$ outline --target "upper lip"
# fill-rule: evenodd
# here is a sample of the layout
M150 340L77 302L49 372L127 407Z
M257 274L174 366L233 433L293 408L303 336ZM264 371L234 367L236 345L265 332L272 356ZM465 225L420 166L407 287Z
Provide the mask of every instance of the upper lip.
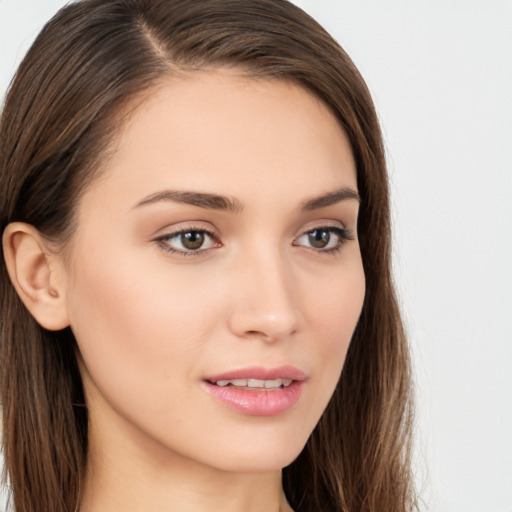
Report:
M283 366L269 368L258 366L249 367L231 370L224 373L205 378L206 381L214 383L221 380L244 379L272 380L279 379L290 379L298 381L306 380L306 374L293 366L285 365Z

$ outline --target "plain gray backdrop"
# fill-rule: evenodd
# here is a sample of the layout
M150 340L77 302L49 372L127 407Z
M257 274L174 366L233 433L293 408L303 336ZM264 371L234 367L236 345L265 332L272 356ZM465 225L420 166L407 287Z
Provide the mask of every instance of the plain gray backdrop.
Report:
M417 443L415 467L424 509L439 512L512 512L512 61L512 0L295 0L330 31L354 59L372 91L383 127L391 176L395 243L395 274L414 356L417 386ZM14 70L41 26L65 2L54 0L0 0L0 99L4 94Z

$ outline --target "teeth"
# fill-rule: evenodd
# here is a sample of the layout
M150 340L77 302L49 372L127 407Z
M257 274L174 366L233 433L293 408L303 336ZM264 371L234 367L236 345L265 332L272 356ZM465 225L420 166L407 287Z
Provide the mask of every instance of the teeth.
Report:
M292 379L279 379L281 378L273 380L247 379L242 379L220 380L215 383L217 386L226 387L230 386L244 388L276 389L284 388L288 386L292 383Z
M265 386L265 382L264 380L252 379L248 379L246 385L251 388L264 388Z
M270 380L264 381L265 383L265 388L280 388L289 386L292 382L292 379L276 379L274 380Z
M232 380L228 382L230 382L232 386L241 387L247 386L247 379L234 379Z

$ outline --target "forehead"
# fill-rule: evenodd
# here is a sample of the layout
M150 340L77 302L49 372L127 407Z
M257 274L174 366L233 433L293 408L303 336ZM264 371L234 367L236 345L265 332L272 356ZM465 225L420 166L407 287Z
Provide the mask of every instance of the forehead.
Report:
M289 197L292 192L306 196L343 186L356 187L355 167L349 142L337 119L323 102L300 86L286 81L249 78L229 70L218 69L191 73L161 82L133 104L129 118L122 124L114 141L114 151L105 164L102 186L116 189L117 195L123 197L127 205L133 205L141 196L169 188L202 191L251 198L258 189L269 198L280 194ZM95 186L86 194L95 193Z

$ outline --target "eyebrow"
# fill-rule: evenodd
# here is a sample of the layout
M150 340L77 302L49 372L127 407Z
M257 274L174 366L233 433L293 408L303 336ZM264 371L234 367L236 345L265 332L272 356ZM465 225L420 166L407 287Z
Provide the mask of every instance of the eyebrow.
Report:
M215 194L187 191L171 190L165 190L151 195L145 198L136 204L135 208L164 201L168 201L187 204L207 209L226 211L238 213L242 211L243 207L242 203L238 200Z
M324 194L314 198L307 200L302 204L301 209L303 211L310 211L330 206L347 199L352 199L361 202L358 192L348 187L345 187L338 190Z
M198 192L174 190L165 190L150 195L138 202L134 208L138 208L146 205L168 201L196 206L201 208L239 213L243 210L243 204L237 199L215 194ZM356 191L347 187L332 191L307 200L302 203L300 209L302 211L311 211L333 205L344 200L351 199L360 202L360 196Z

